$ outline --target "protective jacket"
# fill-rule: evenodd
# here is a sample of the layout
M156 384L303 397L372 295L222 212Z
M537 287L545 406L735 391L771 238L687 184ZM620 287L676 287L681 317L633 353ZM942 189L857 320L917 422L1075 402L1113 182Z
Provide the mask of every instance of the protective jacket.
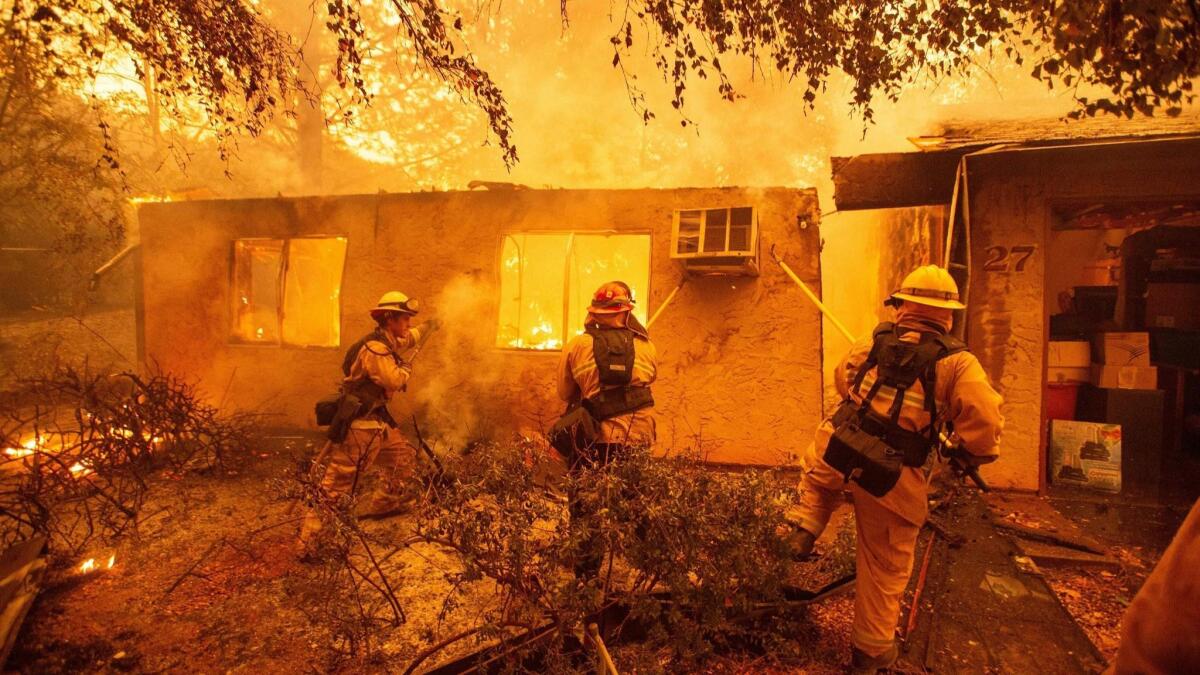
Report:
M1163 555L1130 604L1123 618L1121 641L1114 665L1107 671L1123 675L1163 675L1174 673L1195 672L1200 661L1200 575L1196 574L1200 567L1200 501L1196 501Z
M395 426L387 409L386 404L396 392L405 389L412 371L402 359L401 354L415 345L420 338L419 329L410 329L408 337L401 340L396 338L386 331L376 330L362 337L347 350L342 367L345 378L342 383L343 392L351 394L365 403L360 416L352 422L351 428L378 428L385 425Z
M937 361L966 350L966 346L955 337L939 332L919 332L918 341L903 338L894 323L882 323L873 331L873 343L866 359L856 373L851 390L854 396L846 399L833 416L834 431L826 450L825 461L874 496L881 497L893 488L900 476L902 467L920 467L925 464L938 439L938 426L942 421L935 396ZM914 432L899 423L907 392L919 384L923 391L924 407L929 419L928 426ZM885 415L879 415L870 404L884 387L890 388L892 401ZM870 388L863 388L868 374L874 376Z
M855 343L835 372L835 384L839 393L855 404L862 404L867 394L874 390L867 407L877 419L894 420L895 427L917 438L927 434L931 422L950 422L968 452L982 459L998 455L1003 418L1000 412L1001 397L993 388L977 358L968 351L956 351L937 360L933 376L933 398L940 420L932 420L924 385L919 377L903 391L880 382L879 365L868 362L876 342L874 334ZM881 505L913 524L921 525L927 517L927 475L920 466L905 465L895 486L879 500ZM806 470L820 483L834 484L845 478L823 460L836 424L832 418L824 421L817 430L814 445L805 459ZM915 345L929 340L927 327L917 323L908 324L903 321L891 329L897 339ZM813 523L816 532L824 528L824 523ZM856 499L861 491L855 486ZM874 498L864 493L863 498Z
M607 327L594 322L587 325L584 333L571 340L563 352L559 366L558 393L561 399L569 403L580 402L599 422L597 443L634 444L653 444L655 436L655 424L652 412L653 400L649 389L656 377L656 350L644 328L631 315L629 325L623 328Z

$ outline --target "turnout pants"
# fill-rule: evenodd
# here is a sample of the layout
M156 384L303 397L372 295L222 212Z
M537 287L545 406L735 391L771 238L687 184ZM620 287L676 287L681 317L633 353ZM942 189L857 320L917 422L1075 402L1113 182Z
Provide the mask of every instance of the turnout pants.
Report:
M894 644L902 597L912 571L915 547L920 527L887 508L877 499L851 483L856 524L856 567L857 571L855 609L851 640L853 646L871 656L883 654ZM845 486L842 475L819 459L804 475L801 484L802 493L798 524L818 537L826 526L833 511L841 502L841 495Z
M381 473L368 506L370 510L384 509L390 502L399 503L399 495L413 475L416 453L414 446L396 428L352 428L344 442L335 445L331 448L320 486L330 498L356 494L360 488L365 472L374 465ZM300 531L300 542L307 544L321 531L322 523L319 514L310 508Z
M574 573L577 579L594 579L600 574L606 549L603 537L593 521L595 517L596 495L589 495L590 499L579 494L589 488L579 486L573 482L568 495L569 526L572 533L581 537L581 552L574 563ZM586 449L575 451L568 461L568 470L574 481L584 470L607 466L620 460L628 451L630 447L620 444L610 444L598 443Z

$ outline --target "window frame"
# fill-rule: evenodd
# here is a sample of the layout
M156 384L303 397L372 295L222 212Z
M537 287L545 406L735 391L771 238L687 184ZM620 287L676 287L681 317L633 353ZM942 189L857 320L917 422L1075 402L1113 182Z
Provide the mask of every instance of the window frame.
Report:
M494 328L492 343L494 350L508 353L561 355L573 336L568 335L568 327L570 319L570 254L576 238L580 236L605 236L640 235L649 237L649 249L647 265L647 283L644 292L645 298L638 298L637 302L646 302L647 315L650 316L648 301L653 287L654 267L654 231L648 228L628 229L569 229L556 228L550 229L515 230L501 232L497 240L494 279L496 287L496 294L499 299L502 283L502 272L504 261L504 246L507 239L515 236L538 235L556 235L569 237L568 252L564 259L563 304L563 338L561 347L553 349L540 349L504 346L498 345L499 337L500 315L502 302L498 300L495 305L491 323Z
M349 236L345 234L307 234L295 236L259 236L235 237L230 240L228 264L229 269L226 325L227 335L227 344L240 347L306 350L339 350L343 345L342 332L342 323L344 316L344 293L342 293L345 283L347 262L349 258ZM338 345L305 345L286 342L283 337L283 326L285 306L286 276L290 266L291 241L301 239L340 239L346 242L338 284ZM235 302L237 295L237 243L246 241L283 241L280 268L275 280L279 300L276 312L277 330L278 338L274 341L253 341L242 338L235 333L234 326L236 321Z
M743 205L696 207L675 209L672 213L672 224L670 248L670 258L675 259L710 258L715 257L758 258L759 236L759 207L753 204ZM729 250L729 244L732 228L732 210L743 208L751 209L749 245L747 250ZM678 252L681 213L699 211L701 215L696 251L684 253ZM709 210L726 210L725 239L722 250L706 251L705 248Z

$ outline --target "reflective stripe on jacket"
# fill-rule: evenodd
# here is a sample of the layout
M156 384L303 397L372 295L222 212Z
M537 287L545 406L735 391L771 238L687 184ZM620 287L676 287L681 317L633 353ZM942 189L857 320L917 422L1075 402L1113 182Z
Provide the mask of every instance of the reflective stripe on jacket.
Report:
M593 338L585 333L570 340L560 357L557 390L560 398L567 402L593 397L602 390L594 355ZM655 425L653 407L625 415L620 415L601 422L599 442L606 443L641 444L653 444L655 437ZM657 356L655 347L648 339L639 336L634 341L634 363L630 386L648 387L655 381L657 373Z
M368 340L359 351L350 371L344 382L351 383L367 378L384 389L384 403L390 400L394 394L404 388L410 377L411 371L400 366L396 357L416 344L420 336L418 329L411 329L408 337L402 341L387 333L381 335L386 342L378 340ZM351 424L351 428L381 428L387 425L372 417L357 419Z
M951 421L968 451L978 456L993 456L998 454L1003 420L1000 410L1002 398L991 385L977 358L969 352L959 352L941 359L936 366L935 396L941 421ZM927 476L921 468L905 467L895 488L879 500L882 505L914 524L922 524L927 517ZM849 396L860 402L875 380L873 371L868 373L858 395L850 391L857 370L868 358L874 339L868 337L857 341L835 371L835 386L842 396ZM924 389L918 380L906 393L898 422L904 429L916 432L923 430L930 422L924 403ZM804 459L805 467L812 467L814 462L820 462L834 429L828 418L818 427L812 454ZM883 386L871 403L872 410L885 418L895 396L895 390ZM906 341L918 342L921 334L909 331L901 337ZM875 499L854 485L854 497ZM897 328L898 332L906 328L902 322ZM826 465L823 470L834 471Z

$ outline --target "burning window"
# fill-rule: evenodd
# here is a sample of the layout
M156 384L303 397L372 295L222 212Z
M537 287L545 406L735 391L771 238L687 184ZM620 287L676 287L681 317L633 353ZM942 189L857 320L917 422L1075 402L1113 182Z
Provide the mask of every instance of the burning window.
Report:
M650 235L634 234L514 234L505 237L501 261L501 295L497 344L502 347L522 349L558 350L571 337L582 333L588 305L596 288L607 281L620 280L630 284L637 304L634 313L641 321L646 322L645 298L649 287L650 253Z
M704 255L751 255L756 248L756 219L753 207L734 207L729 208L684 210L676 211L672 257L694 257Z
M338 346L340 342L340 289L347 243L344 237L328 238L264 239L238 240L234 242L233 281L233 337L245 342L304 346Z

